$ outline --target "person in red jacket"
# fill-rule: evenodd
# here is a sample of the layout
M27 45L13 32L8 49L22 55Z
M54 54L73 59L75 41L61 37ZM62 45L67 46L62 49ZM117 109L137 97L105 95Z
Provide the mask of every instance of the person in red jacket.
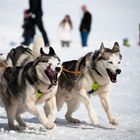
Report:
M83 13L83 18L82 18L79 30L80 30L81 38L82 46L85 47L87 46L87 44L89 33L91 29L92 16L90 12L88 10L86 5L83 5L82 8L82 10L84 14Z

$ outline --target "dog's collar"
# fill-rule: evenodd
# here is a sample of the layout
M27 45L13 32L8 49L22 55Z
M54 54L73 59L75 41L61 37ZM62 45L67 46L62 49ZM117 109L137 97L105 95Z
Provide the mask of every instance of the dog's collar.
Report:
M39 89L38 92L38 94L37 95L39 99L43 94Z
M101 85L95 81L94 82L92 86L92 89L87 92L90 94L92 94L96 91L101 87Z
M38 89L38 98L40 98L44 93ZM52 84L51 83L48 87L48 91L52 86L56 86Z
M38 89L38 98L40 98L44 93ZM53 86L55 85L51 84L50 84L48 88L48 90Z

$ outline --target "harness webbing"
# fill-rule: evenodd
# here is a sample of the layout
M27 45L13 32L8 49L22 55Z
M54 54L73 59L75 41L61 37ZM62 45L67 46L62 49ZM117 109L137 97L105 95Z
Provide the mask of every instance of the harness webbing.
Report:
M95 81L94 82L91 90L88 91L89 94L92 94L96 91L102 86L100 85Z
M96 91L102 86L100 85L95 81L94 82L91 90L88 91L89 94L92 94ZM63 70L69 73L74 74L81 74L81 71L71 71L64 68L62 68ZM66 79L70 80L70 78L65 74L66 73L62 71L63 75L67 78Z
M80 74L82 72L80 71L71 71L66 69L62 67L63 70L69 73L74 74Z

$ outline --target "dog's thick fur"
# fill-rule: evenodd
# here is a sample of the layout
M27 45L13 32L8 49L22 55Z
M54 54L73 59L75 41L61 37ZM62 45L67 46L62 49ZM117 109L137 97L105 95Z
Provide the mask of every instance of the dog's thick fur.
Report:
M111 90L111 80L114 84L116 82L117 74L121 74L121 70L119 68L119 64L121 60L121 56L119 48L119 44L116 42L113 47L112 49L106 48L104 46L102 42L100 49L101 50L98 50L93 53L91 52L82 57L78 60L69 61L62 64L64 68L70 71L80 71L80 74L77 73L73 74L67 71L63 70L59 79L59 83L58 90L56 96L56 100L58 112L62 107L65 101L66 103L68 108L67 112L65 116L68 122L73 123L78 123L81 121L72 117L72 113L76 111L77 110L79 106L81 101L83 102L86 107L91 121L95 126L99 125L99 121L91 102L90 94L87 92L91 90L91 89L95 80L100 86L98 90L93 93L99 96L103 107L108 117L110 123L114 125L118 125L118 121L116 118L113 114L111 107L109 98L109 94Z
M1 62L0 71L0 99L1 99L6 111L8 119L8 125L10 129L19 130L20 130L27 126L20 116L20 114L26 111L27 111L36 116L44 126L45 128L50 129L54 127L54 123L52 119L52 117L56 112L57 111L56 106L55 94L57 89L57 80L60 74L61 69L60 60L53 49L54 48L50 48L50 51L48 55L44 53L42 47L40 50L40 56L38 57L33 61L27 63L21 66L15 67L8 67L2 63ZM45 112L38 108L37 104L44 103L42 102L46 102L47 105L52 107L53 108L51 113L46 118ZM19 125L20 126L16 126L15 127L14 122L15 118ZM41 97L38 97L38 91L41 91L42 95Z
M28 47L23 45L21 45L15 48L12 48L8 54L6 60L5 59L6 64L10 67L21 66L27 64L27 63L32 61L36 59L39 55L40 57L40 48L43 47L44 47L44 42L41 36L36 35L34 39L34 41L33 45L32 50Z
M2 58L0 58L0 83L2 80L3 74L7 67L8 66L4 63L4 59ZM3 101L2 103L1 95L0 97L0 106L3 106ZM2 89L1 84L0 85L0 89ZM0 93L1 93L1 92L0 91Z

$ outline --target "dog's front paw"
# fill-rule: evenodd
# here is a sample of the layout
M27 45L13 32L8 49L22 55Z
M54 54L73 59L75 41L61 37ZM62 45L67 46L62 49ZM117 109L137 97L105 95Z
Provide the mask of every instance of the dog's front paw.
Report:
M49 123L46 123L45 128L47 128L49 130L54 128L55 127L55 123L51 122L47 122Z
M81 120L70 117L68 117L66 116L67 121L70 123L74 123L75 124L80 123L80 121Z
M10 130L21 131L26 130L26 127L20 126L13 126L15 125L9 127Z
M116 125L116 127L119 123L118 119L116 118L112 118L110 121L110 122L112 125Z
M95 127L99 127L100 125L101 124L97 121L98 122L94 122L93 125Z
M69 123L74 123L75 124L80 123L80 120L79 119L71 118L73 119L69 120Z

